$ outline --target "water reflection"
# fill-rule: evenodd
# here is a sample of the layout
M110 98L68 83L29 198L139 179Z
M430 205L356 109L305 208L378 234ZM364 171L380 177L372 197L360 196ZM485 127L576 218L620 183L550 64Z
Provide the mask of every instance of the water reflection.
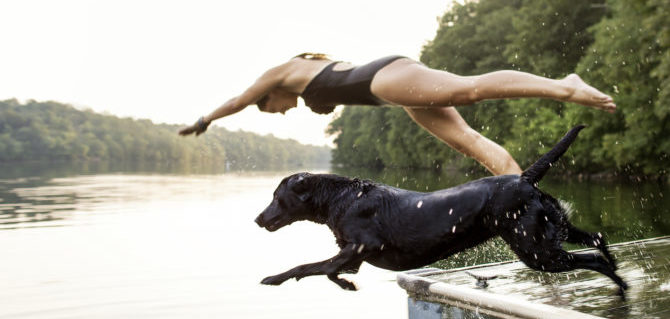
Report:
M67 218L67 212L73 210L76 199L73 193L69 192L36 192L39 188L50 181L40 178L17 178L15 179L6 179L0 180L0 229L10 229L15 226L22 225L29 223L38 223L49 224Z
M135 201L146 202L157 200L167 200L175 194L186 193L181 189L188 188L187 193L207 194L210 183L206 182L226 172L251 176L268 173L263 171L229 171L224 167L215 165L205 166L190 166L163 164L133 163L92 162L70 163L61 162L51 163L25 163L0 164L0 230L33 227L49 227L64 226L73 222L70 218L73 212L81 214L99 214L124 212L124 208L115 204ZM281 174L274 171L270 175Z

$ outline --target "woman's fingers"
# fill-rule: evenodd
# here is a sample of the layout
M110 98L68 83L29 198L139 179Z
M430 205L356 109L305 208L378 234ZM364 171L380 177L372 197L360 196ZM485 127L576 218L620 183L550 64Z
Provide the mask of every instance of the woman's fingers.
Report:
M183 136L192 134L195 130L192 125L188 127L184 128L179 131L179 135L181 135Z

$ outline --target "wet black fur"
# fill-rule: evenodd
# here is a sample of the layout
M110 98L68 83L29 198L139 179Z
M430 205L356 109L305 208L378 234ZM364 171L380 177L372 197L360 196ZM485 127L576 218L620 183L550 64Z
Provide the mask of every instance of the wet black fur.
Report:
M572 129L556 146L520 175L507 175L484 178L450 188L428 193L410 191L368 181L348 178L335 175L300 173L284 178L276 190L271 204L257 217L256 223L272 232L295 221L307 220L326 225L332 230L341 249L337 255L325 261L302 265L280 274L263 279L262 284L278 285L291 278L299 279L307 276L324 275L344 289L356 290L355 284L337 276L342 273L356 273L363 261L381 268L398 271L422 267L484 242L499 235L528 267L547 272L562 272L580 268L593 270L608 276L617 284L622 296L627 286L616 273L615 261L608 251L605 240L600 233L588 233L578 229L569 222L566 211L558 201L538 188L537 183L551 166L568 148L583 126L579 126ZM588 252L570 253L562 249L562 241L597 248L601 253Z

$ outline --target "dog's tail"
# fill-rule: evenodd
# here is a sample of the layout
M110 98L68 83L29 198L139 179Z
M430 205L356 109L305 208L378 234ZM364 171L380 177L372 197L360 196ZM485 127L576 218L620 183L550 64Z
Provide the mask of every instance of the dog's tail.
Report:
M539 182L551 166L551 164L558 160L567 150L572 143L576 138L580 130L586 126L584 125L577 125L568 132L549 152L544 155L521 174L521 177L532 184Z

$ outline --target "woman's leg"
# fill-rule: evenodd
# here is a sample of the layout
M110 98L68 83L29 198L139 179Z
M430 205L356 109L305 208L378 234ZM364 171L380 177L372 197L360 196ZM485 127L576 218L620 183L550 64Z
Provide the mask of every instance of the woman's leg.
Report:
M475 159L495 175L514 174L519 174L522 172L518 164L504 148L483 136L471 128L453 107L442 107L436 108L426 107L410 108L405 106L405 109L412 119L432 134L458 151L466 155Z
M378 97L394 104L406 106L441 106L468 105L482 100L531 97L538 98L548 98L563 101L576 103L612 112L617 108L610 97L583 82L576 74L572 74L563 79L555 80L546 78L523 72L509 70L493 72L475 76L460 76L445 71L435 70L407 59L403 59L394 62L383 68L375 75L371 85L372 92Z

